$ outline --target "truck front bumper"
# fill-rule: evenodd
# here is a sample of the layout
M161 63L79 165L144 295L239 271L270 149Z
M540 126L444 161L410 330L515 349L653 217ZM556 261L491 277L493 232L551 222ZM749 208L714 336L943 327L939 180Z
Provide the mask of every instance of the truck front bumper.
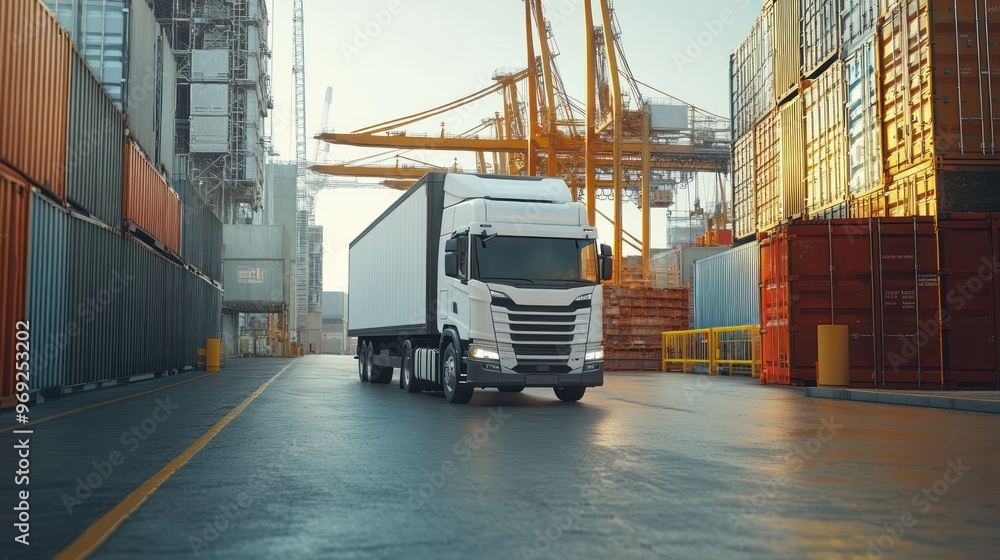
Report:
M486 363L469 360L466 364L466 374L458 379L462 385L480 388L505 387L574 387L579 386L590 387L603 386L604 371L602 363L598 369L581 373L571 373L567 374L547 373L528 374L506 373L485 368Z

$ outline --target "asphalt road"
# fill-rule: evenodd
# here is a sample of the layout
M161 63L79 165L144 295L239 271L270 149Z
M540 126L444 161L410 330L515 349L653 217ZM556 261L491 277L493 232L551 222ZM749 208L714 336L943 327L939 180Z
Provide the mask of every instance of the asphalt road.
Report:
M167 387L198 376L199 372L50 400L32 409L32 420L143 392L159 390L30 426L30 546L15 543L17 437L10 431L0 432L0 557L45 559L65 549L99 520L114 529L91 557L106 558L705 558L996 558L1000 540L1000 419L995 415L805 398L798 389L759 386L750 380L667 374L608 374L605 387L590 390L580 403L561 403L546 389L529 389L518 395L479 390L467 406L448 405L440 393L409 395L393 385L361 385L351 358L315 355L295 360L234 360L222 373ZM273 381L207 443L205 433L273 377ZM204 445L173 471L168 464L200 439ZM153 491L131 511L129 495L142 488ZM0 413L0 427L15 426L12 411ZM148 480L165 470L170 473L159 485Z

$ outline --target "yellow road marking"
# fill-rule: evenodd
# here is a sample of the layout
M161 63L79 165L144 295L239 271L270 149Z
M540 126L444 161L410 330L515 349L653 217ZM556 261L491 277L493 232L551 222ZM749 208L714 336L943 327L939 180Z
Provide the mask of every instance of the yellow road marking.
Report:
M143 392L125 396L115 399L94 404L46 417L22 424L0 429L0 433L18 429L67 416L129 399L146 395L197 380L217 373L219 372L210 372L196 377L175 383L162 387Z
M54 557L56 560L85 558L91 554L154 492L180 468L195 455L269 386L275 380L293 364L293 360L262 385L252 394L220 420L186 449L125 498L114 508L89 527L68 546Z

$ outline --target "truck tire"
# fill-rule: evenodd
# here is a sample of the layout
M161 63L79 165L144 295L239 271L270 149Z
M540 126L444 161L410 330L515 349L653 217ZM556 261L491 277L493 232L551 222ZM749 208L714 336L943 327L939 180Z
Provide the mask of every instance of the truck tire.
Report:
M498 387L499 392L512 393L517 393L521 392L526 388L523 386L519 386L515 387L509 386Z
M580 400L584 395L587 387L557 387L553 389L558 399L564 402L575 402Z
M446 348L443 356L442 365L442 383L446 400L452 404L465 404L470 401L474 391L473 387L462 387L458 386L458 375L460 370L461 364L457 351L451 343Z
M363 341L359 345L358 353L359 355L359 377L361 382L363 383L368 381L368 369L369 365L368 348L367 342Z
M423 382L415 377L414 360L414 351L410 341L405 341L402 351L400 374L402 387L409 393L418 393L423 391Z

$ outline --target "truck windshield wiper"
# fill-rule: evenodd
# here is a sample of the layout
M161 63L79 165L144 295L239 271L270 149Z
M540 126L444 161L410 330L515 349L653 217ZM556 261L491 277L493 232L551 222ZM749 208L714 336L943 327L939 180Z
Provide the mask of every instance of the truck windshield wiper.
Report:
M485 249L488 243L496 239L499 235L494 233L486 236L482 236L478 239L480 239L481 246Z
M516 278L494 277L488 278L480 278L479 280L484 282L495 281L501 281L503 280L519 282L527 282L532 284L536 283L533 280L525 278Z

